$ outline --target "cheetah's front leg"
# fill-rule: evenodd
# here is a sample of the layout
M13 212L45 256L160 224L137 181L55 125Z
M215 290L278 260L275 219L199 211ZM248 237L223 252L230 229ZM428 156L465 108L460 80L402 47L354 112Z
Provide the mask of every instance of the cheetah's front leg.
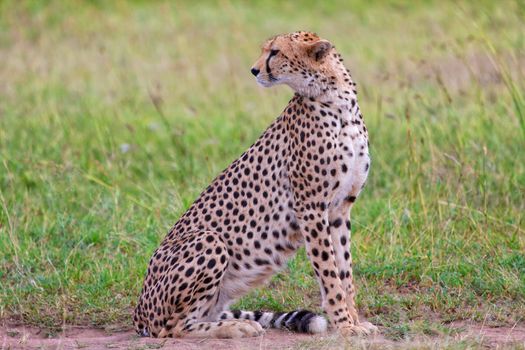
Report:
M346 294L346 300L349 312L355 323L366 329L365 334L378 332L378 328L369 322L360 322L355 303L355 298L356 290L353 279L352 262L352 258L350 246L351 234L351 222L349 216L352 204L355 197L352 197L335 207L331 208L329 214L330 234L337 267L339 271L339 277Z
M352 317L347 305L346 296L339 274L332 239L329 233L328 212L320 209L308 210L305 208L315 208L320 204L314 203L308 203L298 210L298 214L299 223L305 239L306 250L317 278L322 289L322 293L325 297L323 306L333 325L344 335L369 334L366 329L358 324L358 320Z

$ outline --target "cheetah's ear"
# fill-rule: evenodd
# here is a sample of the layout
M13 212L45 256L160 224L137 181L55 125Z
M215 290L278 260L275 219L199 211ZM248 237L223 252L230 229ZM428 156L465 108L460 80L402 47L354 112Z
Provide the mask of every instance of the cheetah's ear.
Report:
M319 61L327 55L332 47L332 45L329 41L325 40L320 40L316 42L311 44L310 44L308 48L308 52L309 56L313 58L314 60Z

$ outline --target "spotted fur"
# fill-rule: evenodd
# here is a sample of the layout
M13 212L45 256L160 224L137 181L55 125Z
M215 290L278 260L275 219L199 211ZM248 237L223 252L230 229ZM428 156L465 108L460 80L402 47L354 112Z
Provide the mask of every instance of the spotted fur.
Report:
M354 301L355 289L353 282L350 249L350 210L366 181L370 164L367 130L357 102L355 84L332 44L310 32L296 32L271 38L263 45L261 55L252 68L252 72L262 86L286 84L296 92L284 110L255 143L216 178L172 228L150 260L142 292L134 314L134 324L138 334L155 337L234 337L257 336L267 327L287 328L298 331L315 333L326 331L326 322L319 316L307 311L299 311L278 314L227 310L230 304L283 268L299 247L304 246L320 286L323 307L333 326L345 335L367 334L376 330L375 326L359 320Z

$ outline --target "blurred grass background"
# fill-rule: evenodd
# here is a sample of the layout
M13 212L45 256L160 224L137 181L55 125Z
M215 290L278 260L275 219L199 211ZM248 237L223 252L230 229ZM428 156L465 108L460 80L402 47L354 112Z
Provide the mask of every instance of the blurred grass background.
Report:
M148 260L170 227L214 177L249 146L285 106L292 93L286 86L262 90L248 71L259 53L260 44L271 35L303 29L314 31L336 44L357 82L360 102L369 131L373 163L367 187L353 210L353 244L359 308L371 321L382 325L392 339L415 333L441 332L440 323L468 319L493 324L515 324L525 316L525 50L525 2L517 1L438 2L368 1L247 2L243 1L18 1L3 0L0 5L0 319L52 327L64 324L130 326L130 312L138 297ZM319 290L303 251L267 286L240 300L237 307L287 310L302 307L319 308Z

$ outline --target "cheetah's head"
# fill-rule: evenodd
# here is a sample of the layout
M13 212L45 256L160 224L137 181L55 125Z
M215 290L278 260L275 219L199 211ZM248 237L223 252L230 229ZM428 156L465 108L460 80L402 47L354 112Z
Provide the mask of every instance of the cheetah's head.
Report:
M261 86L268 87L278 84L286 84L302 96L315 97L329 90L334 83L334 79L345 72L339 72L342 66L339 62L341 58L329 41L322 39L312 32L294 32L294 33L279 35L269 39L263 44L261 55L250 70Z

